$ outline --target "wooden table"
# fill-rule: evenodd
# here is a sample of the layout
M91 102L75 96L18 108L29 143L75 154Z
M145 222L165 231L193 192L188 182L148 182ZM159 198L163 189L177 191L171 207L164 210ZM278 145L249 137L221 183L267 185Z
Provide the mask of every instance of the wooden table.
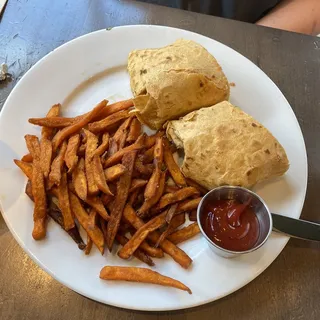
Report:
M309 180L307 196L303 212L303 218L319 221L320 151L319 137L320 129L320 39L312 37L259 27L247 24L163 7L159 7L133 1L97 0L88 1L70 0L9 0L0 24L0 62L6 61L13 76L13 81L0 84L0 109L15 85L27 70L51 50L76 37L98 29L120 25L137 24L154 24L171 26L194 31L213 38L235 49L259 66L279 87L289 101L299 121L305 138L309 161ZM291 240L279 257L262 275L245 287L233 294L216 302L189 310L163 313L150 313L129 311L103 305L82 297L57 282L40 269L21 249L8 230L0 215L0 320L45 319L138 319L247 319L320 319L320 244Z

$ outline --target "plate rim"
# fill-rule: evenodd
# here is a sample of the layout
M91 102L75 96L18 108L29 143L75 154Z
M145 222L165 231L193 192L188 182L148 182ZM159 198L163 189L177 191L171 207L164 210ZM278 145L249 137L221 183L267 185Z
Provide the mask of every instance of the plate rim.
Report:
M138 28L143 28L172 29L193 34L194 35L206 38L212 41L218 42L218 43L244 58L250 63L253 64L256 70L268 78L271 84L280 92L282 97L287 104L294 117L296 126L300 133L304 151L303 157L306 165L304 169L305 178L303 192L303 196L297 212L300 212L299 217L301 216L302 211L306 197L306 195L308 184L308 159L304 136L297 118L290 104L285 96L278 86L274 82L261 68L248 58L239 52L225 44L211 37L192 31L179 28L161 25L140 24L116 26L110 29L106 28L93 31L70 40L49 52L39 60L27 71L13 88L6 100L0 113L0 124L10 103L11 98L16 90L19 90L22 81L34 68L38 67L56 51L71 45L82 38L89 37L93 34L111 31L114 29ZM54 272L40 261L32 252L28 250L26 246L12 227L8 220L2 205L2 201L0 198L0 210L8 228L15 239L26 254L43 270L58 282L75 292L85 297L109 306L113 306L129 310L156 312L164 312L169 311L189 309L208 304L235 293L235 292L244 287L249 283L261 275L278 257L285 247L290 238L291 237L283 237L283 245L280 246L278 252L274 253L274 258L267 263L266 267L256 273L254 277L238 286L234 287L231 293L218 295L213 299L206 299L201 302L188 305L189 306L162 308L155 307L137 308L119 303L108 303L97 297L93 297L90 293L79 290L72 287L63 280L57 277Z

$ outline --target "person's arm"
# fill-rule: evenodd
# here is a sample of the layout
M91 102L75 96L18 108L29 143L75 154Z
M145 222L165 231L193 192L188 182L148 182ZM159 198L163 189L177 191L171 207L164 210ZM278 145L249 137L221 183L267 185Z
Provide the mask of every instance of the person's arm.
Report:
M320 33L320 0L284 0L278 5L268 14L257 22L258 25L281 29L305 34L316 35Z

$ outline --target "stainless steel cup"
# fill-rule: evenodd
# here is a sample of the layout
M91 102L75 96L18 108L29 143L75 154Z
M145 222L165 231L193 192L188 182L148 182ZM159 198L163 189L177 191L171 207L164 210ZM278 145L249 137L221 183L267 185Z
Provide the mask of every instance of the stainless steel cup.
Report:
M210 191L205 195L199 204L197 211L197 218L200 229L202 234L207 241L211 249L217 254L224 257L229 258L237 256L242 254L246 254L254 251L261 247L267 240L271 233L272 229L272 217L270 212L267 206L261 197L255 193L245 188L233 186L221 186ZM203 229L201 225L201 218L203 211L203 209L207 203L210 203L216 200L236 200L243 203L250 199L251 197L251 205L257 217L259 224L260 230L258 239L255 245L251 249L244 251L233 251L225 249L219 246L210 239L206 234Z

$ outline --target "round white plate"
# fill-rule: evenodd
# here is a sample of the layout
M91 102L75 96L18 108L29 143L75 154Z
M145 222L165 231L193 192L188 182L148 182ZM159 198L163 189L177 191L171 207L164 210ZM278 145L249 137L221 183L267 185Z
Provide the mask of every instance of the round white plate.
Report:
M62 229L51 220L48 227L48 235L45 240L37 242L32 239L32 203L24 193L26 179L13 163L13 158L21 158L27 151L23 137L26 133L40 134L40 129L27 123L28 117L43 117L51 105L58 102L63 102L63 112L67 115L77 115L90 109L105 97L112 102L131 97L128 75L126 71L127 58L130 50L165 46L180 38L194 40L202 45L213 54L221 65L230 82L234 82L236 86L231 88L231 102L254 117L270 130L285 148L291 164L290 169L284 177L257 186L256 190L266 201L272 211L296 218L300 216L305 196L307 181L307 159L303 137L297 120L289 104L278 88L258 67L241 55L228 47L216 41L197 34L182 30L157 26L127 26L94 32L69 42L50 53L29 70L16 86L7 100L0 116L0 195L1 211L10 230L18 242L37 264L60 282L77 292L98 301L119 307L142 310L169 310L187 308L207 303L225 296L242 287L255 278L271 264L287 243L288 237L273 234L268 242L259 251L234 259L224 259L213 254L201 236L180 245L194 261L190 270L184 270L170 258L156 259L155 270L181 281L192 289L193 295L175 289L146 284L104 281L99 279L99 271L105 265L127 265L138 266L143 264L134 260L128 261L120 260L113 251L102 256L94 249L89 257L79 250L76 245Z

